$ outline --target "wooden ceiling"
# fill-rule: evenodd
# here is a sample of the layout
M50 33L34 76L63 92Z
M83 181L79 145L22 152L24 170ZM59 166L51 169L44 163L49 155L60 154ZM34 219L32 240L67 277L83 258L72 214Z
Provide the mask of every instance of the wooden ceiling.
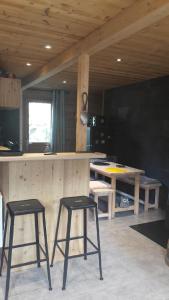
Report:
M8 72L15 73L17 77L23 78L45 64L58 54L62 52L117 15L126 8L134 4L135 0L86 0L84 1L74 0L0 0L0 66L5 68ZM113 46L103 50L90 57L90 88L98 90L106 89L115 86L125 85L152 78L169 75L169 17L168 17ZM77 65L74 65L69 68L35 86L38 88L58 88L75 89L77 78ZM47 50L43 47L47 44L51 44L53 49ZM32 63L31 67L25 66L28 61ZM121 63L116 61L118 57L122 58ZM65 85L61 82L64 80L68 81Z
M92 56L90 62L90 88L98 90L108 89L112 87L118 87L116 86L126 85L153 78L169 75L169 17L167 17L161 21L133 36L112 47L103 50ZM36 86L42 88L54 87L63 88L62 80L67 80L66 88L71 89L76 88L77 72L77 66L75 65L67 70L56 75ZM117 58L122 58L121 62L116 61Z
M16 73L17 77L22 78L35 70L39 67L43 65L52 58L66 49L115 16L124 8L132 4L135 0L87 0L83 1L75 0L21 0L0 0L0 56L1 66L5 67L10 72ZM47 44L51 44L53 49L49 50L43 48ZM32 62L32 67L28 68L24 65L28 61Z

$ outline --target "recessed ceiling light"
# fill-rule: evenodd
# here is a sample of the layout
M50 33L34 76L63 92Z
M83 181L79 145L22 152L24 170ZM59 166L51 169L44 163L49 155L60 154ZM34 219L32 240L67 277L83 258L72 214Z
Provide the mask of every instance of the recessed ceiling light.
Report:
M65 80L63 80L62 83L65 84L68 82Z
M115 61L120 62L123 60L121 58L116 58L118 59Z
M27 61L26 66L32 66L32 64L28 62Z
M48 44L49 45L45 45L46 50L47 49L51 49L52 47L52 46Z

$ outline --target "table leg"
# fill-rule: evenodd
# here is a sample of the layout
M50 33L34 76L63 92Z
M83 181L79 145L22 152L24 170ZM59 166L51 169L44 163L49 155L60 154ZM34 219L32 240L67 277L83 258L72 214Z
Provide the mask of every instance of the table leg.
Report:
M158 209L159 205L159 188L158 186L155 190L155 208Z
M113 193L109 193L108 198L108 219L111 220L112 218L113 216L114 218L114 213L112 213L112 201Z
M115 215L115 211L116 197L116 178L114 175L111 179L111 187L113 191L112 196L112 217L116 216Z
M136 175L135 176L135 180L134 195L134 214L137 215L139 214L139 198L140 182L140 175L138 174Z
M145 191L145 198L144 207L144 211L147 212L149 207L149 188L146 188Z
M95 180L98 180L98 174L99 173L95 172L94 173Z

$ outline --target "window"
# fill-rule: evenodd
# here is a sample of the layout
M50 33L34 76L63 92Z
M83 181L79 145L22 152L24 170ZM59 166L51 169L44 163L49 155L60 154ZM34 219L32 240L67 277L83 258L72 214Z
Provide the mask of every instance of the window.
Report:
M52 119L51 115L52 107L51 103L30 102L29 102L29 143L51 143L52 127L51 125Z

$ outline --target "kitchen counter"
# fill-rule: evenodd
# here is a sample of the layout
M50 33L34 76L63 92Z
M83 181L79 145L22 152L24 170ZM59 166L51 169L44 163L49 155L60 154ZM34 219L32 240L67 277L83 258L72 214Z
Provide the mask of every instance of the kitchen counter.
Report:
M43 153L26 153L21 156L0 156L0 162L4 162L21 161L29 161L48 160L57 160L82 159L102 158L106 157L106 155L102 153L94 153L84 152L80 153L74 152L67 152L63 153L59 153L47 155Z
M0 190L3 195L4 202L21 200L35 198L39 199L46 209L46 216L49 248L50 260L54 240L59 202L62 197L67 197L83 195L89 196L89 180L90 176L89 160L92 158L103 158L107 155L99 153L59 153L56 155L45 155L42 153L29 153L22 156L0 157ZM15 224L14 244L27 243L35 240L34 219L33 215L17 217ZM13 263L16 264L36 259L36 250L34 246L31 247L19 248L13 252ZM81 212L75 210L73 217L71 236L79 235L82 233L83 225L83 220ZM61 237L65 236L65 231L67 223L67 214L63 209L59 236ZM82 241L76 241L71 241L70 253L79 253L82 249ZM61 259L60 255L57 251L56 261ZM42 224L39 218L40 227L40 236ZM43 236L41 236L41 242L43 246Z

